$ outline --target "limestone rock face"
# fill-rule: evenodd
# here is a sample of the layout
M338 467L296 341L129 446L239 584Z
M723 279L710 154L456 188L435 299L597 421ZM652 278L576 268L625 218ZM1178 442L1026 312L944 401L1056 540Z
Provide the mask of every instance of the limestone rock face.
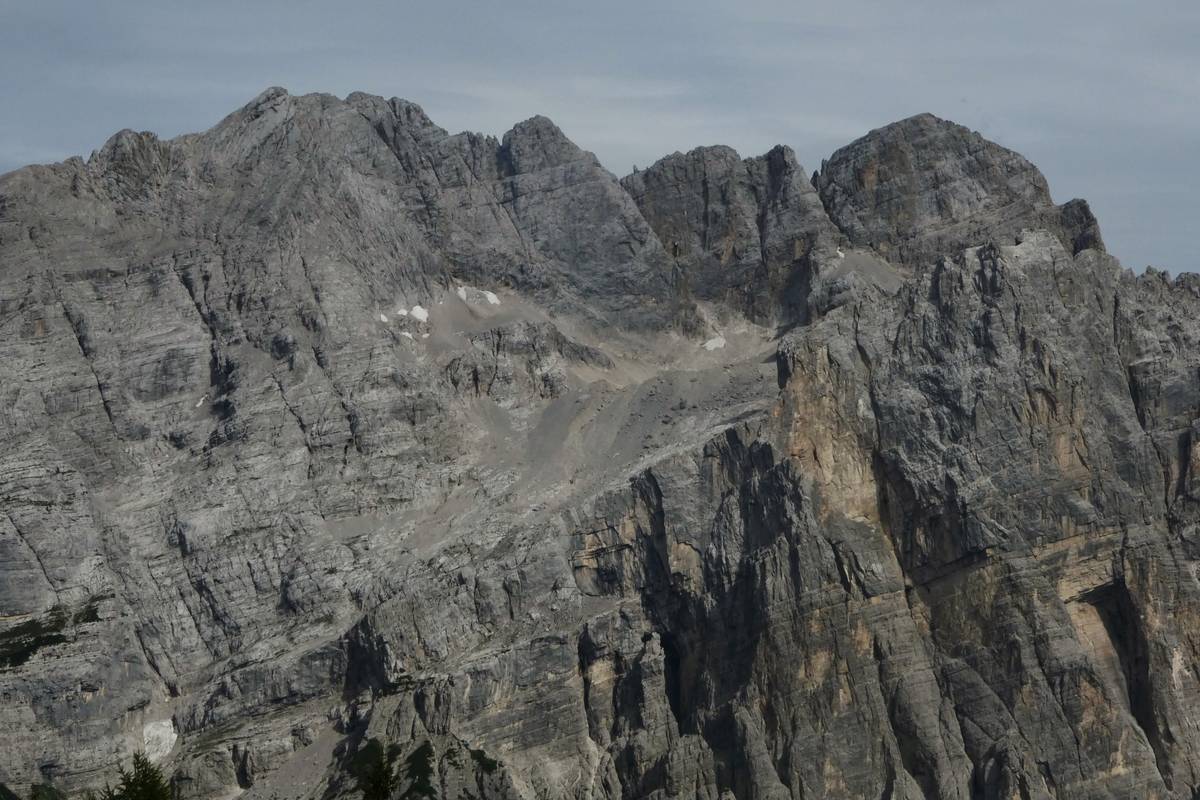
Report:
M810 288L806 283L814 265L833 256L839 237L825 212L820 199L791 149L780 145L764 156L742 160L730 147L708 147L666 157L648 168L622 180L657 236L679 267L685 288L695 297L762 321L785 321L803 308Z
M857 245L872 247L888 257L906 263L919 263L941 255L951 255L990 238L1008 244L1024 228L1035 227L1055 232L1072 253L1091 248L1103 249L1098 227L1085 201L1075 200L1060 207L1053 205L1047 183L1040 171L1020 155L988 141L968 129L924 113L877 130L832 154L814 181L834 223Z
M90 158L0 175L0 723L0 784L81 790L112 778L114 765L140 748L165 767L182 798L358 798L370 775L390 774L393 797L560 798L1193 798L1200 790L1200 289L1196 276L1132 275L1104 252L1097 224L1081 200L1056 207L1039 172L1018 155L930 115L898 122L836 152L811 182L786 147L746 160L726 148L700 148L618 181L544 117L521 123L501 139L442 131L415 104L365 95L296 97L272 88L207 132L168 140L124 130Z

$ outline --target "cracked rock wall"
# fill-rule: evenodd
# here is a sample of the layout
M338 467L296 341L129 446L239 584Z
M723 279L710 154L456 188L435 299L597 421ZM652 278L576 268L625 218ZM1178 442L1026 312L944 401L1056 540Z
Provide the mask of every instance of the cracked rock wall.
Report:
M445 132L412 103L363 95L295 97L272 88L207 132L168 140L124 130L90 158L0 175L0 783L16 788L43 781L71 791L102 784L117 761L142 748L165 765L182 797L356 797L363 759L378 754L396 773L395 795L494 798L1193 798L1200 789L1200 550L1200 284L1194 275L1131 274L1104 251L1098 225L1083 201L1053 205L1043 176L1019 155L927 114L887 126L836 152L810 180L787 147L750 160L720 146L674 155L619 181L540 116L498 138Z

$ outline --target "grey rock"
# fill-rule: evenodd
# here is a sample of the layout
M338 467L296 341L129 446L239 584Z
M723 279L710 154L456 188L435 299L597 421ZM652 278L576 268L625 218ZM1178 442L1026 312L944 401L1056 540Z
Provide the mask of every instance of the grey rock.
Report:
M681 271L683 287L695 297L741 313L757 321L790 323L803 314L815 265L832 258L840 237L823 210L821 201L790 148L778 146L764 156L743 160L729 147L709 147L667 157L621 180Z
M594 368L601 371L614 368L614 362L601 350L572 341L550 323L519 322L467 335L472 346L466 353L452 359L445 368L450 383L458 392L490 397L501 407L516 410L530 398L551 399L561 396L567 389L570 365Z
M356 797L363 753L390 753L398 796L506 798L1194 798L1200 776L1200 280L1121 270L1082 200L1055 207L1040 173L1018 155L928 115L897 123L838 151L811 183L786 147L748 160L722 147L677 154L619 182L544 117L521 123L502 139L443 132L415 104L363 95L295 97L273 88L205 133L168 140L125 130L88 160L26 168L0 178L0 784L48 782L72 791L103 784L118 760L143 747L169 771L182 798Z
M831 220L857 245L872 247L889 258L905 263L924 263L940 255L953 256L965 248L987 241L1010 243L1024 227L1054 231L1073 254L1088 248L1104 249L1098 226L1085 201L1075 200L1061 206L1053 205L1047 182L1038 169L1020 155L988 141L968 129L924 113L874 131L831 155L814 179Z

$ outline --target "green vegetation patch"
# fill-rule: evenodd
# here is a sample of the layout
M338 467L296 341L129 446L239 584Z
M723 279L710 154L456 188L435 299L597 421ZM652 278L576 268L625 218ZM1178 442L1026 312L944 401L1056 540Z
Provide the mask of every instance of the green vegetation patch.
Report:
M399 747L393 744L385 750L379 739L371 737L361 749L356 752L349 766L351 772L356 778L365 800L389 800L396 783L396 777L393 765L399 755Z
M68 616L61 608L54 608L46 618L26 621L0 634L0 669L11 669L23 665L40 648L66 641L67 637L62 633L67 626Z
M97 800L173 800L173 790L160 769L151 762L144 752L136 752L133 757L131 770L127 771L123 767L119 767L120 782L116 788L106 787Z
M100 621L99 612L99 603L101 598L93 598L81 609L74 614L73 619L73 624L78 625L88 623L92 623Z
M411 798L425 797L434 798L436 794L432 784L433 766L433 746L428 740L411 753L405 761L405 776L411 783L402 796L402 800L407 800Z
M398 770L396 764L402 751L400 747L394 744L387 747L377 738L370 738L354 755L349 765L351 773L357 779L358 787L366 800L387 800L393 796L392 792L404 783L407 787L400 796L400 800L417 800L421 798L437 798L437 792L433 784L434 768L434 749L431 741L426 740L406 757ZM487 759L480 750L478 758L482 757L495 768L497 762Z
M100 621L99 609L100 603L106 597L94 597L72 614L61 606L55 606L45 617L26 621L0 634L0 669L11 669L22 666L41 648L65 642L70 639L64 632L69 625L76 626ZM4 795L0 793L0 800L5 800Z
M470 752L472 758L479 766L483 771L490 774L495 772L500 766L499 762L492 758L488 757L482 749L471 749Z

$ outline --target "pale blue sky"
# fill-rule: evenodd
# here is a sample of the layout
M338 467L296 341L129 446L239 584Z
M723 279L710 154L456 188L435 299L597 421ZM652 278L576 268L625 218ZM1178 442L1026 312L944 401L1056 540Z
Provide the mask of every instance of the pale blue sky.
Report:
M753 156L780 142L793 146L810 172L832 151L872 128L924 110L954 120L1026 155L1046 173L1057 201L1081 195L1092 202L1110 248L1131 269L1151 264L1176 271L1200 269L1193 243L1200 203L1200 4L1194 0L1009 0L843 0L839 2L602 0L543 2L225 2L0 0L0 170L87 154L124 126L168 136L206 128L268 86L345 95L355 89L414 100L445 128L500 134L521 118L544 113L618 175L675 150L721 142Z

